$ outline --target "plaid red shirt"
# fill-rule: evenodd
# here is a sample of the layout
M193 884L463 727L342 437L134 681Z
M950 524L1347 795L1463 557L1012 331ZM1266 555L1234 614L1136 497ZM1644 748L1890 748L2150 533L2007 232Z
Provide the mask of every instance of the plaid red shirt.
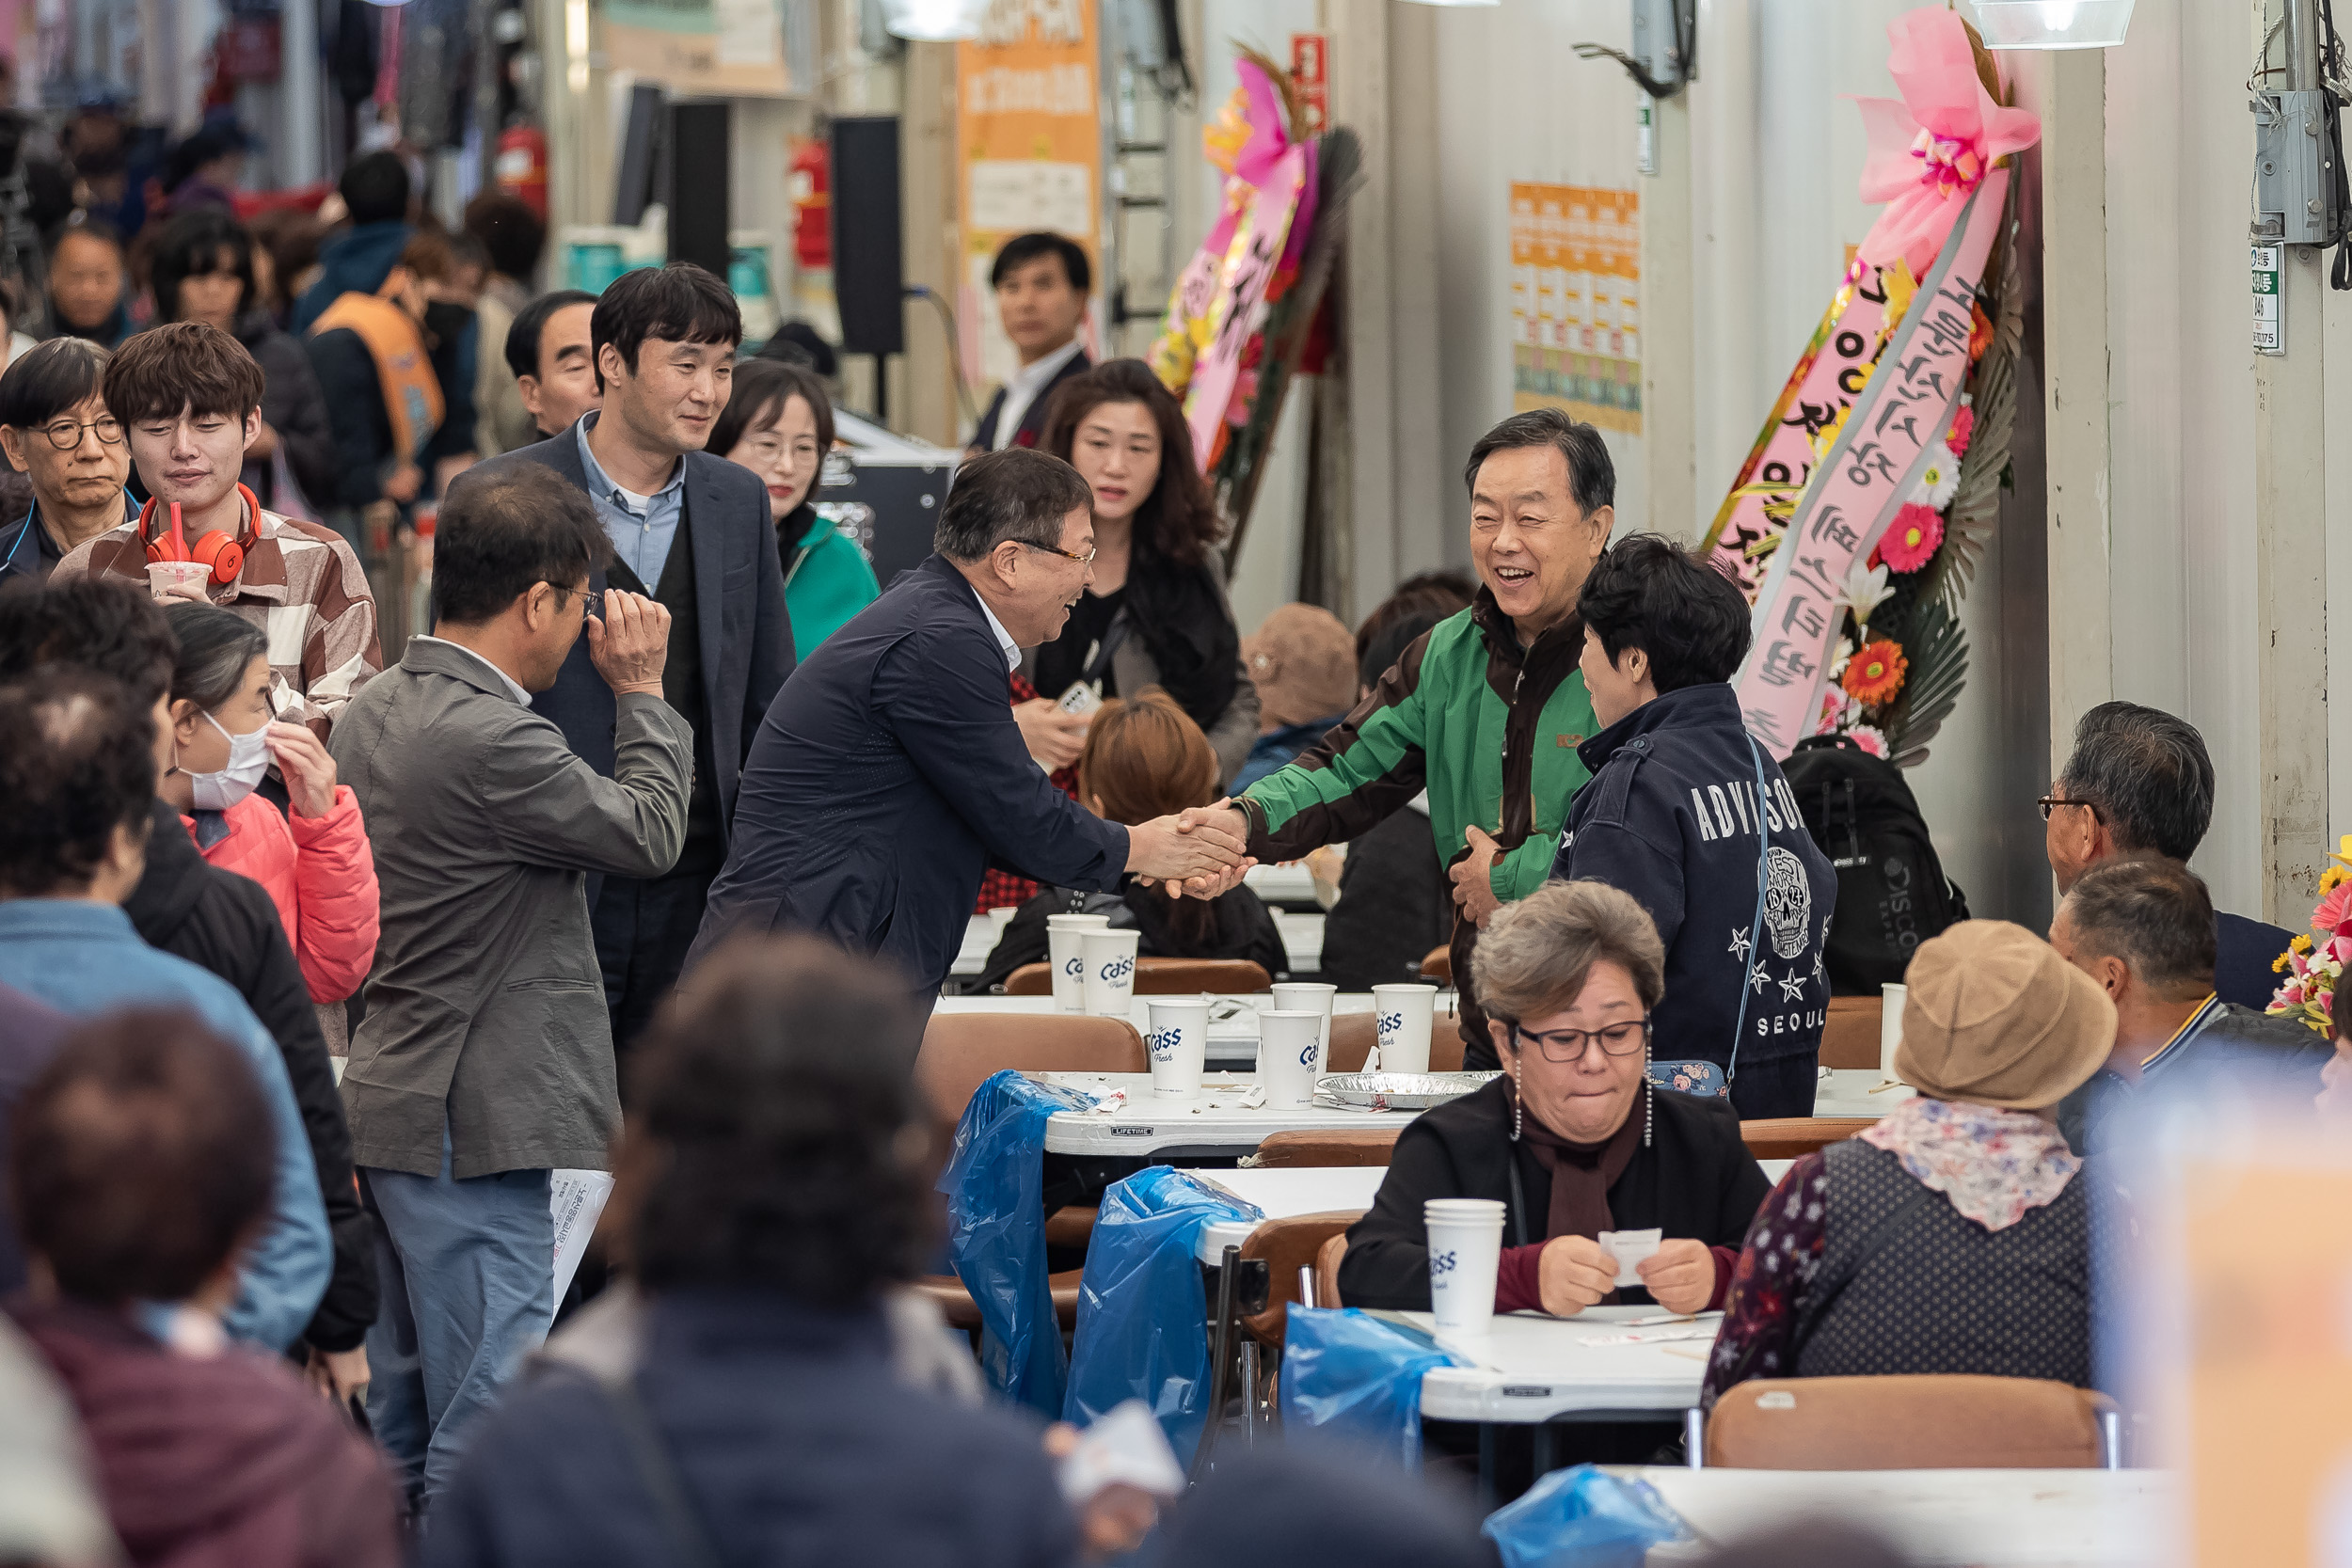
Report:
M1024 905L1041 890L1038 882L992 867L985 871L974 914L984 914L993 909ZM1009 704L1016 705L1038 698L1038 691L1016 669L1009 675ZM1053 773L1050 781L1073 798L1078 798L1074 765Z

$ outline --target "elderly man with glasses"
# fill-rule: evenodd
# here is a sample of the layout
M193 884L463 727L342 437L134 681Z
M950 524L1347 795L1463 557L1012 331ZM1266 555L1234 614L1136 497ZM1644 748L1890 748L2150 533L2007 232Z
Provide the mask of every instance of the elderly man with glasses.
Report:
M2093 866L2125 858L2155 858L2185 863L2194 855L2210 826L2216 793L2216 772L2200 732L2185 721L2155 708L2117 701L2092 707L2077 723L2072 756L2039 805L2045 826L2045 850L2061 897ZM2266 1006L2279 981L2271 966L2286 950L2295 933L2249 917L2217 911L2214 918L2217 950L2213 988L2219 1003L2260 1010Z
M0 521L0 586L17 578L44 578L78 546L121 526L136 515L124 488L131 462L123 427L108 411L101 391L108 351L86 340L65 336L19 355L0 378L0 447L11 467L28 477L34 499L29 510Z

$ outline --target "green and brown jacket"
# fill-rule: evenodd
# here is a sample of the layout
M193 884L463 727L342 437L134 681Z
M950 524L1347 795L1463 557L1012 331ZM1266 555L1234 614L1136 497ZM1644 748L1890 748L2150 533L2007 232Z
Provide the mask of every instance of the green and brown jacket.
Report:
M1547 879L1569 801L1589 775L1576 750L1597 727L1579 665L1584 639L1581 618L1571 616L1521 649L1511 622L1483 586L1471 607L1441 622L1409 646L1361 705L1300 758L1252 785L1237 801L1250 824L1248 853L1267 863L1294 860L1323 845L1353 839L1426 789L1432 832L1440 859L1450 866L1468 855L1468 828L1484 828L1500 846L1490 880L1496 898L1508 903L1531 894ZM1468 984L1475 927L1457 918L1451 946L1469 1063L1492 1065L1494 1052Z

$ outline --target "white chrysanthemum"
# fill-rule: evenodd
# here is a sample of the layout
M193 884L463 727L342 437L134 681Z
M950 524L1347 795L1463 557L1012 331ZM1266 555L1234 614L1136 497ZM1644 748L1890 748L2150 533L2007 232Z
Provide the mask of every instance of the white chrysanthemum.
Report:
M1940 512L1950 502L1959 483L1960 460L1938 442L1908 499L1914 503L1924 505Z

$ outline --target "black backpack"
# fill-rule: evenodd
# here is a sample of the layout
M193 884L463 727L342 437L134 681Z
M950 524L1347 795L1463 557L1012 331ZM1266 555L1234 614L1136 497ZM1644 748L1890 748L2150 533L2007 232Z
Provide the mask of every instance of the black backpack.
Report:
M1824 956L1834 994L1875 994L1883 983L1899 983L1917 944L1969 916L1963 893L1944 873L1917 803L1899 768L1842 736L1820 736L1803 741L1781 768L1805 826L1836 872L1839 891Z

